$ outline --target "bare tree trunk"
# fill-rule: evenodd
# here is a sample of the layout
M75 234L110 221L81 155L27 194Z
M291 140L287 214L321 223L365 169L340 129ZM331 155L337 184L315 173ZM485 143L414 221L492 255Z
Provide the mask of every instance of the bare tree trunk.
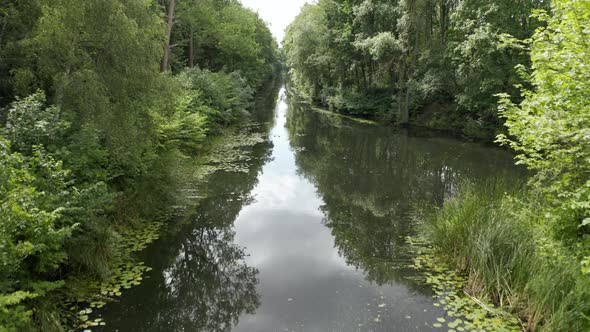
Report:
M167 71L169 67L170 51L170 47L172 31L174 20L175 6L176 0L170 0L167 17L167 24L166 39L164 47L164 53L163 60L161 66L161 71L163 72Z
M409 121L409 107L410 95L409 78L408 81L406 84L406 95L405 100L404 111L401 123L403 124L407 124Z
M447 5L446 0L442 0L440 3L440 21L441 45L444 47L446 44L447 30L448 22L448 12L449 10Z
M402 120L402 123L405 124L409 122L409 111L410 91L409 82L413 79L414 75L414 68L416 65L418 53L421 22L421 16L418 14L416 23L415 40L414 48L412 58L410 65L408 69L408 79L406 83L406 92L405 109Z
M403 108L402 103L403 89L405 82L404 74L406 70L406 66L404 63L399 73L398 82L397 100L398 106L398 120L403 123Z
M5 33L8 21L8 16L4 16L2 19L2 25L0 31L0 47L2 44L3 38Z
M369 68L368 83L369 87L372 87L373 85L373 81L374 67L374 63L373 59L370 59L369 62ZM392 83L393 85L393 81L392 79Z
M360 87L360 77L358 67L358 65L355 65L354 70L354 83L352 83L358 87L359 85Z
M366 61L363 61L362 67L363 88L365 92L368 90L367 76L366 71Z
M190 27L189 46L189 65L191 68L194 67L194 39L193 41L194 35L194 30L192 26Z

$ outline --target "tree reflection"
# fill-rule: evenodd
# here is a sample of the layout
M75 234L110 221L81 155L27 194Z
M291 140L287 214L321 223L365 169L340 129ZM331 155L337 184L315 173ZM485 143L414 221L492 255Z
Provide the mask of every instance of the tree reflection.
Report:
M248 266L243 262L244 251L233 244L234 233L228 229L201 228L193 231L190 237L185 237L184 242L174 263L163 271L166 292L162 294L168 303L167 308L158 312L158 316L153 318L155 326L166 326L174 331L229 331L237 323L241 313L253 313L260 303L256 292L257 276L257 270Z
M511 156L505 152L476 144L464 143L452 139L437 137L417 137L414 133L400 132L388 127L362 124L343 118L312 112L292 103L288 115L288 124L291 143L296 153L297 164L302 174L314 183L324 202L325 225L332 230L337 248L348 264L364 271L368 280L382 284L394 281L401 282L409 271L406 264L394 264L408 259L406 236L413 234L414 224L410 219L411 212L418 204L440 204L455 193L458 183L465 179L475 179L508 173L513 176L515 172Z
M142 253L142 260L153 269L138 287L125 292L119 303L109 304L101 314L107 323L106 331L164 331L168 332L183 331L230 331L237 323L240 316L247 313L253 313L261 303L257 291L258 271L246 264L244 249L234 244L233 222L243 207L253 201L251 191L256 185L263 165L269 161L273 143L267 142L241 148L249 156L240 161L248 172L231 172L219 171L211 175L206 183L195 184L191 182L183 184L187 189L204 197L178 210L182 215L175 216L176 221L164 230L161 239ZM258 107L252 113L252 122L259 124L247 127L254 132L268 134L273 118L273 110L279 85L273 84L269 96L276 96L269 100L261 97L257 102Z

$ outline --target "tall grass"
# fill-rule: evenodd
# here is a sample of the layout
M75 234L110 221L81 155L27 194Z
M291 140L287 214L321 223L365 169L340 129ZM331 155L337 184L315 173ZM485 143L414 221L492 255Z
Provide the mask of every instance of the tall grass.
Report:
M535 205L536 198L521 185L496 180L479 183L465 183L456 197L447 201L442 207L423 217L422 234L434 247L437 252L457 268L468 276L467 292L474 296L487 299L519 315L530 331L590 331L590 277L583 275L574 251L564 247L559 241L550 238L542 215L538 215Z

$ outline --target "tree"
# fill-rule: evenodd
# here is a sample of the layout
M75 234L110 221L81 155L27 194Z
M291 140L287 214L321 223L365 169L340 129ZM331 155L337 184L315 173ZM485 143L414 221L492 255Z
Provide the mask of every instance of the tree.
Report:
M91 169L107 166L113 180L124 175L136 176L145 171L145 163L149 157L154 144L153 125L148 111L163 99L169 90L163 87L167 82L158 72L162 54L163 33L158 17L140 0L122 2L117 0L79 2L71 0L47 1L43 0L44 10L35 30L34 37L28 40L36 57L34 79L42 82L49 96L49 101L60 107L66 119L71 122L73 135L69 139L76 145L94 145L94 149L102 150L106 153L100 159L90 160L76 166L76 168Z
M497 114L495 93L507 90L514 99L518 98L514 85L522 83L514 67L518 63L527 63L528 53L521 50L500 47L500 33L510 33L522 38L529 37L538 23L528 17L534 9L547 7L547 1L538 0L493 2L477 0L456 1L450 0L391 1L379 0L321 0L317 3L305 7L289 28L284 42L293 80L317 102L341 112L396 120L401 124L412 122L462 131L469 136L491 139L501 127ZM300 38L307 30L315 32L312 38Z
M322 7L314 5L305 5L293 23L288 27L286 36L284 42L284 46L287 56L287 63L292 69L291 74L294 80L300 84L304 90L314 98L318 98L321 89L331 81L331 73L333 66L331 57L327 54L328 42L326 38L328 34L325 21L325 12Z
M15 95L25 96L34 92L39 86L38 82L33 82L28 78L32 75L31 71L26 69L32 58L23 40L29 37L38 18L41 14L41 7L38 0L7 0L0 3L0 107L4 107L13 101Z
M175 16L175 12L176 0L169 0L166 18L166 40L164 46L164 54L162 62L161 71L166 71L169 69L169 65L170 51L171 45L170 45Z
M529 77L532 89L520 88L524 99L519 103L513 103L507 94L502 94L501 111L506 120L509 136L501 135L498 139L501 143L508 145L518 153L517 160L535 172L532 182L535 188L544 193L547 200L547 213L559 238L564 234L569 234L568 239L584 239L583 235L590 234L590 163L590 103L590 70L587 57L590 52L589 33L586 27L590 26L590 3L585 1L565 0L556 0L552 2L551 15L542 11L536 11L536 17L546 22L547 26L538 28L532 38L524 41L525 46L530 47L532 63L532 72Z

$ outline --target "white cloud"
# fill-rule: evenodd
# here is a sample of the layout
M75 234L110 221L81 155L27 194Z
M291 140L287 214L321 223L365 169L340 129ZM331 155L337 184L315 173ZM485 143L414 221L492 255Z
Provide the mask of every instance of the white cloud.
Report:
M284 31L288 25L292 22L299 12L302 6L309 1L307 0L240 0L244 5L258 12L261 18L265 21L269 23L272 32L280 44L284 37Z

